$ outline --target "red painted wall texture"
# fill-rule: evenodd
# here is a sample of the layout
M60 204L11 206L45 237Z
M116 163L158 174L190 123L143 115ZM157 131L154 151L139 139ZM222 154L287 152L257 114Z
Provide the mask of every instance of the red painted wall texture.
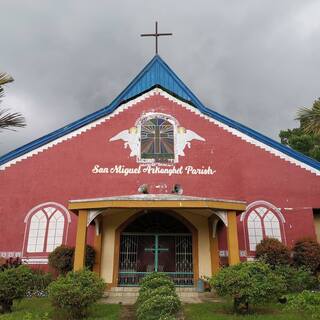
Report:
M53 201L67 207L69 200L135 194L141 184L149 184L152 191L160 193L171 193L173 185L178 183L182 186L184 195L224 199L243 200L249 203L259 200L267 201L280 209L285 219L284 228L285 240L288 245L292 245L295 240L303 236L315 236L312 208L320 208L320 199L319 176L299 167L237 137L211 122L160 95L155 95L144 100L97 126L83 133L17 163L0 172L0 252L18 252L22 250L25 231L24 217L32 208L42 203ZM217 171L212 175L178 175L144 174L123 176L119 174L95 174L91 171L96 164L102 167L112 167L116 165L124 165L128 167L137 167L136 157L130 157L130 148L124 148L124 142L120 140L110 142L109 139L121 131L134 126L137 119L147 112L159 112L173 116L184 128L192 130L205 139L205 141L191 140L191 148L185 147L185 157L180 156L176 167L190 165L196 168L209 167ZM68 228L67 244L74 245L77 217L70 212L72 221ZM238 216L238 233L240 241L240 250L245 250L244 227ZM221 250L227 250L226 239L222 226L219 234Z

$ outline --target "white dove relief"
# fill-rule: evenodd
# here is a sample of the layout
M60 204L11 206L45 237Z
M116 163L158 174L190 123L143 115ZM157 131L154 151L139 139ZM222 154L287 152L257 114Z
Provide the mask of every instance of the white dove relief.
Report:
M191 141L193 140L197 140L204 141L206 140L191 130L186 129L182 127L179 127L177 131L177 139L176 137L177 147L176 149L178 157L179 156L185 156L184 150L187 145L189 149L190 147L191 149Z
M109 141L123 140L125 143L124 142L124 146L125 150L129 145L130 151L131 149L130 157L139 156L139 151L140 143L139 138L138 131L136 127L132 127L132 128L125 130L122 131L110 139Z

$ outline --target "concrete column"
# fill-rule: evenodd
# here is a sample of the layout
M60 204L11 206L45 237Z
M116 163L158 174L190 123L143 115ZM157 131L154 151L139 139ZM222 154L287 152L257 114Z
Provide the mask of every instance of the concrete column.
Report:
M209 218L208 222L209 224L209 234L211 262L211 267L212 275L216 274L219 271L220 267L219 249L218 246L218 237L216 231L217 224L218 220L217 218Z
M234 265L240 262L239 251L238 237L237 228L237 223L236 212L234 211L228 211L227 215L228 219L227 235L228 245L228 255L229 265Z
M85 254L86 244L87 230L87 226L88 210L79 210L77 228L76 239L76 243L74 261L74 271L82 270L85 266Z
M101 269L101 264L102 244L102 220L100 215L98 218L97 216L95 223L96 223L96 227L94 241L94 247L93 245L96 254L95 257L95 263L93 267L93 271L100 275Z

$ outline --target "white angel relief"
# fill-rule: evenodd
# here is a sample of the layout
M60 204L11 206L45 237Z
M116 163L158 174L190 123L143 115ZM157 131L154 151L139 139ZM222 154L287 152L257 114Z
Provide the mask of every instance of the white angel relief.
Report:
M124 148L131 148L130 157L137 157L137 162L168 162L172 161L176 163L179 156L186 156L184 151L186 147L191 148L191 141L196 140L201 141L205 141L205 139L193 131L180 126L175 126L174 124L167 121L160 121L160 118L154 118L149 121L144 123L143 125L124 130L112 137L109 141L113 141L120 140L124 141Z
M122 131L110 139L109 141L123 140L125 143L124 142L124 146L125 150L129 145L130 151L131 149L130 157L139 156L139 151L140 141L137 128L136 127L132 127L132 128L125 130Z
M186 129L182 127L179 127L178 129L176 141L177 141L177 149L176 149L178 157L179 156L185 156L184 150L187 145L189 147L187 148L191 148L191 141L193 140L197 140L204 141L206 140L191 130Z

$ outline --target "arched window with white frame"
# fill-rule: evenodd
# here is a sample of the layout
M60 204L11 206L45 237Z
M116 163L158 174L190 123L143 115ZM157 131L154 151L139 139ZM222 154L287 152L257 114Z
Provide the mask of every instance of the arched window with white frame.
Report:
M245 232L246 236L246 241L248 254L252 253L252 254L256 251L256 247L263 239L268 238L273 238L277 239L282 242L285 242L284 233L284 228L283 223L285 222L284 218L279 209L267 202L263 201L258 201L253 203L248 206L246 211L242 214L241 219L244 223Z
M46 255L51 252L57 247L66 242L66 240L68 225L71 222L70 215L67 209L58 203L48 202L37 206L29 211L25 219L26 227L25 232L24 255Z

